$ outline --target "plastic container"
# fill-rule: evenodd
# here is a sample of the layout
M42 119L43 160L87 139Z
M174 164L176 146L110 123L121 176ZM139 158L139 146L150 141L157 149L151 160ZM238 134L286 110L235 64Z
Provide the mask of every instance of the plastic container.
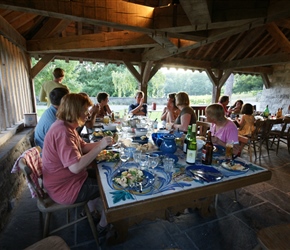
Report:
M24 127L35 127L37 124L37 114L35 113L27 113L25 114L24 115Z

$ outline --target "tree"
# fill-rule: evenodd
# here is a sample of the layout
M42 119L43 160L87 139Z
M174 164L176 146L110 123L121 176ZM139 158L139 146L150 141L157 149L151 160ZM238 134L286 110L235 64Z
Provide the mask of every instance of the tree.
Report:
M45 67L40 71L34 79L34 84L36 96L38 96L41 87L44 82L49 81L54 79L53 74L54 69L57 68L62 68L65 72L65 77L63 81L63 84L67 85L71 92L78 92L81 90L81 86L76 80L75 74L75 70L76 66L80 63L73 61L69 63L64 62L66 61L60 60L56 60L52 62L51 62ZM37 60L33 59L32 60L32 66L34 66L37 62Z
M233 93L240 93L253 91L262 90L263 88L263 81L261 77L262 76L239 75L235 75L234 87L233 88Z

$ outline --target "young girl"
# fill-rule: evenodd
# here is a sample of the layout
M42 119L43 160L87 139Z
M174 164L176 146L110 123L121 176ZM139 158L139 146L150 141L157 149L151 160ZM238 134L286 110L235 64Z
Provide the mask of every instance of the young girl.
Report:
M243 115L240 121L238 120L240 119L236 118L236 122L240 125L238 133L240 135L249 136L251 135L255 128L254 121L255 123L255 119L253 115L253 106L249 103L247 103L242 106L241 114L243 114Z

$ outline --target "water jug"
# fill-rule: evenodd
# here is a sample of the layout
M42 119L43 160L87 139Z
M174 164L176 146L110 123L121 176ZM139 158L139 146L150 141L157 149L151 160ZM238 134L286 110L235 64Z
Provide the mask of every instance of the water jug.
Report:
M174 154L176 152L177 148L175 140L175 137L176 139L175 135L171 134L167 134L163 136L161 146L160 144L160 148L161 152L169 154Z

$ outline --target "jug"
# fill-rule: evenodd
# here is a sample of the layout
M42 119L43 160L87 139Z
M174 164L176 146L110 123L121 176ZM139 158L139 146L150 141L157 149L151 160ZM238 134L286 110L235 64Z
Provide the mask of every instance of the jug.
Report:
M175 140L176 136L172 134L167 134L163 136L161 145L160 146L161 153L162 152L166 154L174 154L176 152L177 148Z

